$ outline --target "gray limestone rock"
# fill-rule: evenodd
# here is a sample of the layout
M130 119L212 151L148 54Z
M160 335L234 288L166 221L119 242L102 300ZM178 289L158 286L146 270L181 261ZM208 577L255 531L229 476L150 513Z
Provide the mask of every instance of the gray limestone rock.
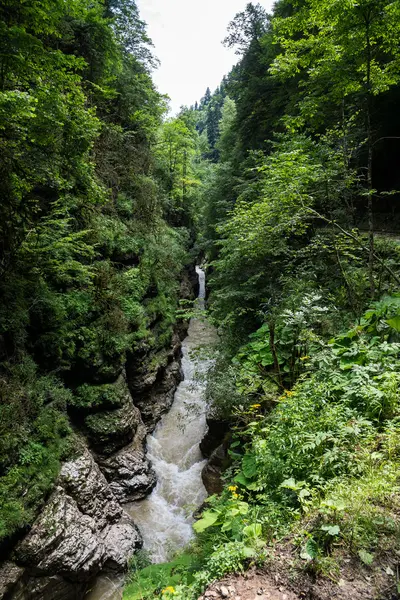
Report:
M131 443L109 456L105 456L100 454L96 456L96 460L109 485L109 487L117 500L122 503L143 499L152 491L156 484L156 476L150 462L146 457L145 448L145 441L147 430L142 421L139 409L135 407L131 407L135 413L139 424L138 425L135 436Z
M16 584L20 578L23 574L24 570L23 568L10 561L7 561L0 566L0 598L2 598L13 589Z
M96 574L102 567L106 559L106 551L104 543L98 535L95 521L89 516L80 512L76 503L65 491L61 486L57 486L41 514L35 522L30 532L17 547L15 553L18 564L28 568L37 575L61 575L73 580L86 580Z
M138 530L129 516L125 512L119 521L104 529L101 534L106 550L106 561L104 567L106 569L120 571L128 566L128 560L142 545L142 539Z
M158 384L153 387L150 393L139 400L136 403L139 408L148 432L153 431L161 416L168 411L172 404L176 389L183 377L180 360L173 360L165 369Z
M85 449L82 455L75 460L63 464L59 478L59 482L68 494L73 497L80 511L96 520L96 525L97 529L101 529L110 523L116 522L121 516L123 512L121 507L114 496L104 476L100 471L98 466L89 451Z
M24 577L20 579L12 594L12 600L41 600L45 599L58 600L80 600L83 598L87 584L84 582L74 582L68 581L60 576L55 575L46 577Z
M129 559L142 544L141 536L133 521L123 510L116 499L107 481L89 452L86 448L79 457L63 465L56 487L41 514L35 522L27 536L17 546L14 553L16 564L26 570L12 598L18 599L33 598L48 598L48 591L53 584L56 590L54 598L62 600L66 598L74 598L83 585L102 569L118 571L126 569Z
M128 502L143 499L152 491L156 484L156 475L151 466L150 462L146 457L144 449L144 441L146 433L145 427L141 425L132 443L109 457L98 457L99 465L109 483L110 488L119 502Z
M227 448L221 443L212 453L207 463L202 470L202 481L209 495L222 493L223 488L222 472L230 465L230 459L227 453Z
M122 407L111 410L103 411L88 415L85 419L86 434L90 444L95 450L105 455L111 454L130 442L133 438L140 422L140 414L135 409L133 405L132 398L128 395Z

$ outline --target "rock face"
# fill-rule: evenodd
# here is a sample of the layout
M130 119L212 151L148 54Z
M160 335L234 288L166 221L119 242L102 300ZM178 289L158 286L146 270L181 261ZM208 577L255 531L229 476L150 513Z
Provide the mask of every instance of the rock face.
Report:
M218 447L224 439L227 434L230 430L230 421L224 420L211 412L207 416L206 422L208 427L207 431L200 444L200 450L205 458L210 458L212 454Z
M148 432L152 432L163 414L167 412L171 406L173 401L175 391L178 385L183 378L180 360L174 358L163 370L159 382L154 385L148 395L140 399L137 403Z
M12 596L7 596L7 599L16 600L41 600L45 598L53 600L80 600L84 595L87 585L85 582L71 582L59 576L37 577L31 577L24 575L18 582L12 592Z
M196 270L195 266L193 264L188 266L183 274L181 282L180 291L180 297L185 300L194 300L198 297L199 291L199 279Z
M228 440L230 428L230 423L222 419L211 411L207 417L207 421L208 429L200 444L200 449L204 457L209 459L202 471L202 478L204 486L209 494L218 494L222 492L223 487L222 474L229 465L230 461L228 453Z
M21 544L16 549L17 562L21 565L30 568L35 575L67 575L70 579L83 580L88 579L96 573L103 565L105 561L105 551L104 544L97 534L95 521L87 515L80 512L74 500L66 494L61 487L57 487L53 493L43 512L33 526L31 531Z
M147 355L132 355L127 362L127 378L129 389L135 401L135 405L139 408L143 421L147 428L147 432L151 432L161 417L171 406L176 388L183 376L181 368L181 335L186 336L187 328L181 325L179 333L174 333L169 350Z
M15 585L9 597L15 599L47 598L71 598L78 597L86 583L102 569L115 570L125 569L131 556L142 544L141 536L132 520L123 510L117 501L105 478L88 450L84 451L78 458L63 465L57 484L43 511L26 537L17 546L14 552L14 564L8 566L9 577L18 568L18 576L24 568L23 578ZM47 590L54 589L49 597ZM3 575L3 581L7 575L7 570Z
M104 474L115 497L121 502L127 502L139 500L145 498L152 490L155 486L157 481L155 473L145 453L144 447L147 431L142 422L139 426L134 439L130 444L114 454L108 457L97 456L97 460L101 469Z
M202 470L202 481L209 495L218 494L222 492L224 486L222 478L222 474L227 467L229 466L230 462L226 446L221 443L212 453L207 463Z
M132 398L127 385L125 372L114 382L113 386L120 397L120 404L107 410L100 410L90 413L84 417L84 432L90 445L96 451L100 452L104 455L110 455L131 442L141 422L141 418L140 413L134 405Z
M145 453L145 441L147 430L143 423L140 410L134 405L133 400L127 385L125 372L123 372L113 385L118 392L121 402L114 408L95 412L84 417L84 432L94 455L96 461L109 484L110 489L120 503L124 503L145 498L152 490L156 484L156 476Z
M145 453L146 434L153 430L159 419L171 406L176 388L182 378L181 363L181 341L187 334L188 322L180 322L176 327L169 348L150 352L144 349L128 356L125 370L120 359L114 364L103 364L102 360L94 360L89 370L83 366L71 375L71 386L79 380L80 391L76 390L78 401L71 409L71 417L74 424L85 438L78 457L64 464L52 493L43 510L24 539L15 547L11 558L0 566L0 598L11 600L82 600L90 580L102 570L119 571L126 569L129 559L142 545L141 536L133 521L120 504L145 498L156 485L156 476ZM198 295L198 279L194 267L189 267L184 275L181 287L181 297L192 301ZM84 388L88 381L90 390Z
M5 597L15 586L20 578L23 574L24 570L23 568L18 566L14 563L10 561L6 561L0 568L0 598Z
M88 439L92 447L103 454L108 455L116 451L130 442L133 438L140 422L140 415L133 405L132 399L129 399L122 407L113 410L101 412L89 415L85 419L85 423Z

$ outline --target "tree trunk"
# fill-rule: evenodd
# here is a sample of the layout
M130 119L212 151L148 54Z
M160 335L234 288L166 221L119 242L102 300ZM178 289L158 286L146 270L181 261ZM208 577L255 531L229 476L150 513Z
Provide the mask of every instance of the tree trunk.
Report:
M278 358L275 343L275 323L273 320L269 320L269 337L270 349L273 357L274 365L274 369L277 375L279 385L282 390L284 389Z
M371 71L372 55L370 35L370 21L371 15L369 12L366 19L366 41L367 63L367 87L366 108L367 130L367 145L368 153L367 176L368 206L367 204L368 225L369 237L369 281L371 298L375 293L375 286L373 268L374 270L374 230L373 207L372 167L373 161L373 137L371 121Z

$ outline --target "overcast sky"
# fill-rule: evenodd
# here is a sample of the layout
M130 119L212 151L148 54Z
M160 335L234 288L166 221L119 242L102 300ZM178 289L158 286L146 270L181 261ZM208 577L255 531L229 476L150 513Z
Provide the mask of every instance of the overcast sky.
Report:
M155 46L155 53L161 62L161 67L152 75L160 92L168 94L171 99L171 107L174 114L182 105L190 105L203 96L207 86L213 91L219 84L224 74L227 74L238 59L234 52L223 47L221 43L226 34L227 26L237 12L242 11L249 0L137 0L141 18L148 23L148 32ZM274 0L258 0L270 12Z

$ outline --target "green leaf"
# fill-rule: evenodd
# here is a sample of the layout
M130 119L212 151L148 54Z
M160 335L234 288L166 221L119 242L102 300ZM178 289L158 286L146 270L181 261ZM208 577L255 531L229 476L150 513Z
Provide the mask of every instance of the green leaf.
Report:
M344 510L346 506L344 502L341 500L335 500L329 499L322 502L321 505L330 509L340 511Z
M245 527L244 526L243 533L244 535L249 538L260 538L262 535L262 528L261 524L257 523L254 523Z
M249 546L245 546L243 549L243 554L245 558L252 558L256 557L257 553L257 551L253 548Z
M257 465L256 460L254 455L248 453L243 457L242 464L242 469L244 474L246 478L250 479L254 477L257 473Z
M242 472L240 472L235 476L234 480L235 482L240 484L245 487L248 487L248 485L250 482L251 481L247 479Z
M321 530L326 532L327 534L331 536L335 536L339 535L340 531L340 527L337 525L331 526L333 525L323 525L321 528Z
M232 448L237 447L243 444L242 443L240 440L237 440L230 444L231 449Z
M392 328L399 332L400 332L400 315L396 315L396 316L390 319L386 320L386 323Z
M294 478L290 478L286 480L285 480L281 483L279 487L287 489L296 490L298 489Z
M202 518L193 524L193 529L198 533L200 533L212 526L215 525L220 515L214 511L206 511L202 514Z
M314 539L309 539L305 545L303 547L300 553L300 557L301 559L310 561L315 559L318 553L318 547Z
M358 553L359 557L363 563L369 566L373 563L374 557L373 555L369 553L362 549Z

